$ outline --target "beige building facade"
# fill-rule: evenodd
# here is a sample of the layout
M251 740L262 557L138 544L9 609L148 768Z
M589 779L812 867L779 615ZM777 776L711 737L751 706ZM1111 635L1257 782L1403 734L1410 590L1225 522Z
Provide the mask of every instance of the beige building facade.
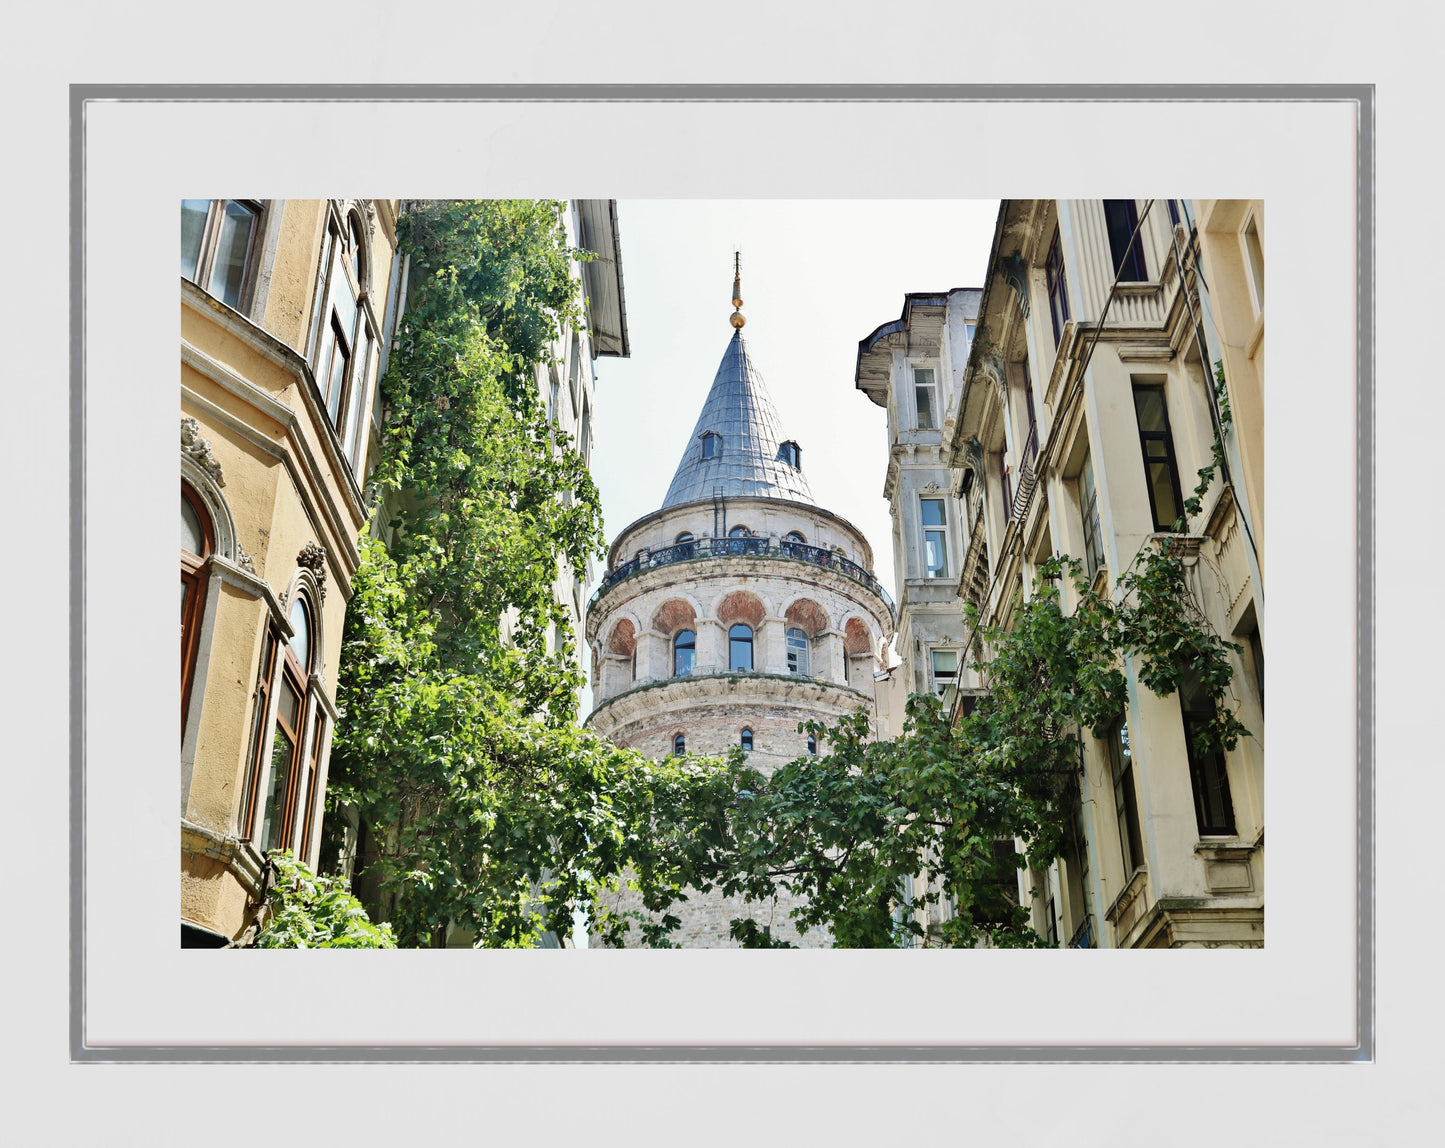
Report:
M182 666L181 683L181 909L183 946L220 947L242 939L261 897L265 851L287 847L314 866L319 852L343 620L367 514L362 491L376 429L376 386L401 285L395 246L397 200L187 201L182 202L181 329Z
M892 604L872 573L872 547L852 524L815 504L803 470L802 446L783 435L735 315L735 330L661 508L622 530L610 549L608 570L588 609L586 635L592 648L595 706L587 725L616 742L656 759L689 753L716 756L739 746L764 773L825 748L797 727L804 721L831 723L862 708L874 718L873 685L893 630ZM788 917L793 901L752 905L694 891L676 911L684 920L673 941L687 947L731 947L729 920L752 917L774 937L802 947L826 947L830 937L818 928L800 936ZM637 908L625 895L619 908Z
M1031 906L1034 928L1056 944L1086 947L1262 946L1264 866L1262 503L1262 211L1259 203L1126 200L1013 200L1001 206L973 341L953 407L945 418L955 494L968 540L955 584L957 596L977 602L989 622L1005 623L1016 596L1029 594L1040 562L1056 554L1079 558L1096 588L1111 595L1143 547L1182 545L1197 604L1216 632L1243 648L1234 656L1233 698L1250 734L1230 753L1196 754L1189 730L1211 716L1197 689L1159 697L1141 685L1127 658L1128 713L1103 740L1086 732L1078 803L1066 852L1044 873L1022 874L1020 894ZM1174 529L1222 422L1213 374L1221 361L1235 418L1222 430L1226 459L1181 536ZM951 703L958 714L982 682L966 667Z

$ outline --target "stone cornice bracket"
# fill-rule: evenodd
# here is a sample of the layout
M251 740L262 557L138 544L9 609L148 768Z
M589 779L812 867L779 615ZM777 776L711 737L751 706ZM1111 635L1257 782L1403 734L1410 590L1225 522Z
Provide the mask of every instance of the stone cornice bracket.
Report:
M377 223L377 209L374 199L364 199L359 202L368 231L368 239L372 238L375 234Z
M985 376L992 385L1001 404L1006 404L1006 393L1005 370L1002 356L998 349L995 347L990 349L988 354L982 361L982 369Z
M316 580L320 597L324 602L326 594L326 577L327 553L324 547L313 541L307 543L305 547L298 553L297 560L298 565L311 570Z
M211 442L199 436L200 425L195 418L184 416L181 419L181 448L183 453L190 456L203 471L216 482L217 486L224 487L225 483L220 462L213 455Z
M1000 260L999 265L1003 279L1015 291L1023 317L1028 319L1030 308L1026 265L1016 252Z

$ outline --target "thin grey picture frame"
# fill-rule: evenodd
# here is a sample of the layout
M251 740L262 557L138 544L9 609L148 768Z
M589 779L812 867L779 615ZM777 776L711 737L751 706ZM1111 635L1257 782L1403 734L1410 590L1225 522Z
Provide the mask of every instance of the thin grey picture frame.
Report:
M69 312L70 665L69 810L69 1049L74 1063L724 1063L1356 1063L1375 1060L1375 576L1375 190L1376 90L1372 84L1150 85L1089 84L1077 85L674 85L626 84L448 85L294 85L74 84L69 88L70 289ZM1355 448L1356 838L1355 1041L1349 1044L1245 1045L840 1045L526 1044L470 1045L92 1044L86 1035L86 817L86 520L85 297L86 111L93 102L299 102L444 102L893 103L1106 102L1329 102L1354 104L1356 117L1356 337Z

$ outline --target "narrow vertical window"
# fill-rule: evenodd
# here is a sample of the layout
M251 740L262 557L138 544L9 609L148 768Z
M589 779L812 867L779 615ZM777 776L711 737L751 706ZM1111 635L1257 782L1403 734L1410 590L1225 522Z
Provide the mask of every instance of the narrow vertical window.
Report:
M942 578L948 575L947 518L944 500L940 498L925 498L920 500L921 517L924 539L925 573L928 578Z
M380 341L363 304L370 278L364 228L354 211L343 221L333 213L322 245L313 315L314 345L312 363L313 374L330 422L353 468L360 467L364 451L366 398L379 356L374 353Z
M1134 199L1120 200L1104 200L1103 204L1114 272L1122 282L1142 282L1148 279L1141 239L1134 233L1139 221Z
M207 586L207 562L213 550L213 536L210 520L198 495L182 482L181 493L181 716L183 733L188 708L191 685L194 675Z
M1090 580L1104 563L1104 558L1098 501L1091 456L1086 453L1079 480L1079 495L1083 529L1087 572Z
M1243 239L1251 290L1256 313L1263 311L1264 293L1264 257L1256 220L1252 215L1244 230Z
M810 733L807 739L807 752L809 756L816 756L818 752L818 748L816 736Z
M1125 880L1143 863L1143 851L1127 722L1121 719L1109 736L1108 746L1113 784L1114 800Z
M939 426L936 411L936 392L934 372L932 368L913 368L915 403L917 418L916 426L920 429L935 429Z
M712 432L708 432L702 436L702 458L706 460L716 457L720 450L721 442L720 436Z
M1155 531L1172 531L1183 512L1183 505L1163 386L1134 383L1133 394Z
M690 630L683 630L678 632L674 639L673 645L674 653L674 676L686 676L692 674L695 664L695 633Z
M683 756L686 752L685 734L679 733L673 738L673 754L676 756Z
M940 696L944 695L949 687L956 684L958 676L959 654L958 650L942 649L933 649L931 653L931 664L934 692Z
M789 628L786 633L788 673L806 677L810 675L810 642L805 632L799 628Z
M753 731L749 728L744 728L741 733L740 740L740 745L745 753L750 753L753 749Z
M731 672L748 671L753 670L753 630L745 624L738 624L731 627L729 633L729 667Z
M1236 832L1233 806L1224 758L1217 746L1204 747L1205 734L1216 715L1214 700L1207 694L1198 678L1191 673L1181 682L1179 690L1186 745L1195 803L1198 833L1202 836L1233 836Z
M1052 330L1056 347L1061 340L1064 328L1070 319L1065 268L1062 252L1060 234L1056 228L1046 261L1046 275L1050 306Z

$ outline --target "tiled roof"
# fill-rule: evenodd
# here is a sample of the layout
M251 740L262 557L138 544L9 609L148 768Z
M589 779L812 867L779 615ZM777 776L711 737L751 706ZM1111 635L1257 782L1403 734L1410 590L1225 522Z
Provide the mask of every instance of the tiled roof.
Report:
M663 508L714 497L774 497L812 504L813 496L803 472L778 458L780 445L787 440L779 430L776 412L740 331L735 332L727 348L701 412L662 504ZM721 437L713 458L704 458L704 436L710 432Z

